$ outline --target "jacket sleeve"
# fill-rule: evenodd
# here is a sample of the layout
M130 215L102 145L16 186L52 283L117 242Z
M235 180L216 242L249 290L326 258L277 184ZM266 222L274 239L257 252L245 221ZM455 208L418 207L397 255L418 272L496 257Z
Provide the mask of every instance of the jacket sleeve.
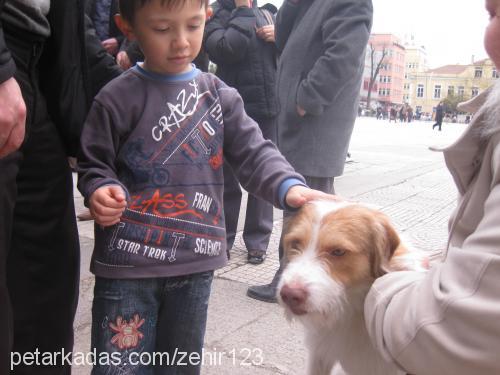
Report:
M297 102L308 114L319 115L336 100L338 95L342 94L344 86L351 84L352 80L361 77L364 61L365 51L371 29L373 10L371 0L340 0L332 2L328 16L322 26L322 33L324 52L317 60L305 78L299 85L297 93Z
M461 248L450 246L446 259L432 268L427 274L417 275L410 272L397 272L388 274L376 280L365 301L365 317L367 329L373 342L386 359L394 362L408 373L417 374L451 374L458 375L481 374L498 374L500 370L499 344L500 332L500 217L498 213L500 205L500 147L496 146L492 162L493 183L489 186L491 190L485 203L483 216L475 231L465 239Z
M93 104L84 125L81 136L81 143L78 156L78 188L84 198L85 205L88 206L88 201L93 192L100 187L106 185L121 185L128 198L128 193L126 187L119 182L117 175L115 164L115 160L118 149L121 134L119 130L114 127L112 117L109 111L97 100Z
M89 74L91 86L91 97L93 98L105 84L122 73L121 68L116 63L113 57L106 52L101 43L95 31L94 26L89 16L85 15L85 42L89 68Z
M0 84L4 82L10 78L14 75L16 69L15 64L7 47L5 42L2 22L0 17ZM0 16L1 16L3 10L3 6L6 0L0 0Z
M253 9L244 7L237 7L229 14L229 19L225 23L224 16L226 10L222 9L216 10L214 15L207 23L205 29L205 49L209 55L210 59L217 64L228 64L235 63L243 59L246 55L249 44L252 37L255 33L256 18Z
M245 113L242 99L235 89L224 86L218 90L221 100L224 125L224 156L232 168L241 184L246 190L279 208L283 208L279 195L279 188L282 182L290 178L295 178L299 180L305 185L305 180L301 175L295 172L293 168L286 160L271 141L264 139L257 123Z

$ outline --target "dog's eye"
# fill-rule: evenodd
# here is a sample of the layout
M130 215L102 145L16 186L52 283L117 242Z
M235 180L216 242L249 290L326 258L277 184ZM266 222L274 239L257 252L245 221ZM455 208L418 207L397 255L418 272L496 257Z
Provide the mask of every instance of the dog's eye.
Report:
M343 256L346 252L345 250L339 249L334 249L329 252L329 253L331 256L338 257Z

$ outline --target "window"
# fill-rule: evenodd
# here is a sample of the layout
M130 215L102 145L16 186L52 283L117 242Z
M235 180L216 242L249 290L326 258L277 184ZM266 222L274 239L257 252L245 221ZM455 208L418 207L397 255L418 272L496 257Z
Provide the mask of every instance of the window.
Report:
M454 94L454 86L448 86L448 96L453 96Z
M439 99L441 96L441 85L435 85L434 88L434 99Z
M474 97L478 95L479 93L479 89L476 87L472 87L471 94L472 97Z
M492 74L492 78L498 78L498 73L496 69L494 68L493 67Z
M458 96L463 98L464 96L465 90L464 86L458 86Z
M424 85L422 84L418 84L417 89L417 97L422 98L424 95Z
M482 68L480 67L475 67L475 78L481 78L482 76Z

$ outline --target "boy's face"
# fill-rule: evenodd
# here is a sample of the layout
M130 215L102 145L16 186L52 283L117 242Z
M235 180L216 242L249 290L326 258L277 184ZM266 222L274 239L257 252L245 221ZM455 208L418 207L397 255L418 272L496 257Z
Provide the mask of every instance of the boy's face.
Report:
M494 63L498 70L500 70L500 0L486 0L486 8L490 16L490 20L489 24L486 29L484 39L485 48L488 54Z
M122 19L122 30L129 39L137 40L145 56L144 66L146 70L161 74L177 74L186 72L191 69L191 63L200 51L203 36L206 14L205 6L200 6L200 0L187 0L181 5L173 7L162 6L160 0L150 0L137 10L132 25Z

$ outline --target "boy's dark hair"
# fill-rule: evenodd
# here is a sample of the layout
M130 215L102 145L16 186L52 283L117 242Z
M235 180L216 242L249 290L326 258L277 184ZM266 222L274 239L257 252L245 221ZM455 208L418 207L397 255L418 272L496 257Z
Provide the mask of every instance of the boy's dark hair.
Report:
M119 11L123 19L130 23L133 23L135 12L143 6L146 2L153 1L151 0L119 0ZM194 1L192 0L160 0L162 6L166 6L169 8L174 8L184 4L188 1ZM200 0L200 7L204 7L203 6L207 9L209 0Z

